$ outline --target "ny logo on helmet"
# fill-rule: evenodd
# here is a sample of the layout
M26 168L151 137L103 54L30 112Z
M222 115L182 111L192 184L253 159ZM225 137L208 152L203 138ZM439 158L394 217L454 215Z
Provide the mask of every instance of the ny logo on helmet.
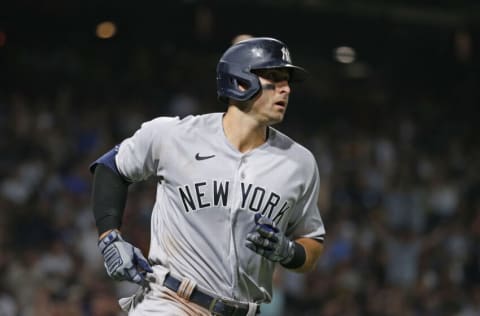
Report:
M289 52L287 48L286 47L282 47L281 52L282 50L282 60L287 61L285 62L291 63L290 53Z

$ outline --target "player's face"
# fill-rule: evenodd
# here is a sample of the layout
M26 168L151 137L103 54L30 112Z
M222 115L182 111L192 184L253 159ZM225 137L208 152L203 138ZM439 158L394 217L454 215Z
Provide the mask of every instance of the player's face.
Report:
M289 97L291 91L289 83L290 77L290 70L283 68L273 69L256 70L255 73L259 76L260 84L262 85L262 89L257 98L254 99L251 110L252 114L255 114L262 123L269 125L281 122L283 119L287 108Z

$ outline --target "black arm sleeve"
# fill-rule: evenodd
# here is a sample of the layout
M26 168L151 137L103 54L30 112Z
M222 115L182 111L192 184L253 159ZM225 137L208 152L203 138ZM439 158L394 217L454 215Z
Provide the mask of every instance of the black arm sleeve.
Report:
M108 230L118 228L121 226L123 214L127 197L129 183L124 180L120 175L116 173L108 167L102 164L98 164L94 171L94 176L92 192L92 199L93 211L99 235Z

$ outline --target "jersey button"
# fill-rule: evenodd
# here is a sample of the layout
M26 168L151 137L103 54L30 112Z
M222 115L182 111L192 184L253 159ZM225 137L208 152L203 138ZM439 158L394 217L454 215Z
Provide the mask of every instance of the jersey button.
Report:
M245 179L245 175L246 176L244 172L241 172L240 175L241 179Z

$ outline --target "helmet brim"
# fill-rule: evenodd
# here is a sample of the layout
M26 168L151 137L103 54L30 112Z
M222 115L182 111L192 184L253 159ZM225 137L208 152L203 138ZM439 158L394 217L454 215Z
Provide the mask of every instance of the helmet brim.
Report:
M251 70L273 69L288 69L290 73L290 82L300 82L305 81L308 77L308 73L304 68L290 64L284 64L280 65L264 66L252 68Z
M297 66L292 65L288 67L286 67L290 69L291 75L290 81L293 82L300 82L305 81L308 77L308 73L304 68Z

